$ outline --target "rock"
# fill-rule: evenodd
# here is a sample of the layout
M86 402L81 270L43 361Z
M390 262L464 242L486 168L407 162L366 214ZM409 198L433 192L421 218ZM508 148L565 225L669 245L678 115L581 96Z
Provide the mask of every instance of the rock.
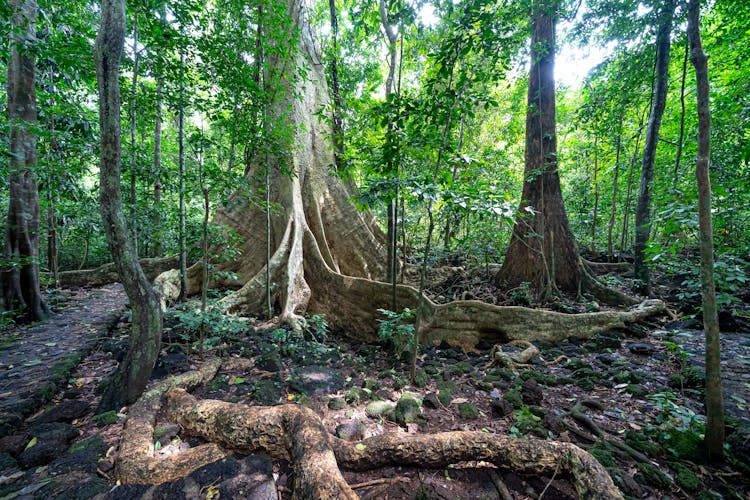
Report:
M660 470L647 462L640 462L636 464L638 475L647 483L656 488L667 490L672 484L670 477Z
M730 310L725 309L721 309L718 313L719 328L721 332L737 332L741 330L741 326Z
M600 334L594 335L591 339L591 343L593 343L597 350L610 349L619 349L622 344L623 335L618 332L611 331Z
M637 342L633 342L628 345L628 349L629 349L631 353L638 355L647 356L652 354L656 352L656 348L652 345L647 343Z
M358 387L355 387L348 390L344 398L347 403L355 405L358 404L363 400L368 399L366 394L362 388Z
M32 437L26 432L16 434L6 436L0 439L0 452L6 452L14 456L18 456L24 449Z
M434 392L426 394L423 400L423 404L426 408L437 409L441 407L441 404L437 394Z
M365 424L360 419L355 419L350 422L338 425L333 433L338 437L346 441L359 441L364 439L366 428Z
M491 406L492 416L495 418L502 418L507 416L512 413L514 408L512 403L505 399L493 399Z
M267 379L265 380L260 380L255 382L254 386L253 397L256 402L266 406L278 404L281 394L280 383Z
M190 362L187 356L181 352L171 352L160 356L157 363L157 367L166 375L184 372L190 370Z
M750 426L745 425L738 428L727 436L726 442L727 442L736 458L747 464L750 468Z
M189 477L196 486L199 491L213 486L218 491L214 498L245 498L255 500L276 500L278 496L273 475L273 464L269 456L261 455L251 455L239 460L233 457L226 458L200 468L193 472ZM166 496L167 491L162 491L161 486L154 498L187 498L183 487L192 485L181 480L173 482L180 488L169 488L168 493L174 492L177 496Z
M677 482L680 486L689 491L696 491L701 485L700 479L698 477L690 468L683 464L675 462L669 464L675 472Z
M320 395L340 391L344 385L344 380L339 370L327 367L311 365L299 369L293 370L292 375L291 387L296 391L309 395Z
M415 387L422 388L428 385L430 381L430 378L424 370L417 370L415 373L413 383Z
M256 367L262 370L275 373L280 371L283 369L283 365L280 356L276 350L263 354L256 359Z
M328 408L332 410L340 410L346 407L347 403L345 399L340 397L334 397L329 400L328 404Z
M409 395L404 395L399 400L396 406L394 418L396 422L403 426L410 423L417 423L424 420L420 408L421 404L419 400Z
M111 410L104 413L92 417L92 421L94 421L98 427L102 427L113 424L117 422L119 418L115 410Z
M566 427L564 421L558 416L551 413L546 413L542 421L542 426L547 429L558 435L565 431Z
M366 378L363 383L362 387L374 392L380 389L380 385L377 379L371 378Z
M5 452L0 452L0 476L4 476L7 477L14 473L18 471L18 463L9 453Z
M535 379L531 378L524 382L521 388L521 395L524 403L528 405L540 405L543 399L544 393L543 389Z
M478 410L474 404L469 402L464 403L460 403L458 406L459 410L459 414L461 418L466 420L469 419L474 419L478 418L479 414Z
M59 423L34 424L29 430L29 433L33 436L39 439L60 439L64 441L69 442L79 436L79 430L70 424L57 422Z
M62 401L57 405L49 409L36 420L37 423L47 423L63 421L70 422L85 415L89 410L91 404L87 401L75 399L67 399Z
M394 408L393 404L385 401L373 401L366 406L365 411L366 415L370 418L390 418L393 414Z
M514 408L519 408L523 406L523 402L521 394L519 391L514 389L506 392L503 395L503 399L511 403Z
M18 461L21 466L26 469L42 465L46 465L66 451L68 447L68 443L65 439L46 436L45 437L37 438L37 442L32 446L28 446L18 457Z

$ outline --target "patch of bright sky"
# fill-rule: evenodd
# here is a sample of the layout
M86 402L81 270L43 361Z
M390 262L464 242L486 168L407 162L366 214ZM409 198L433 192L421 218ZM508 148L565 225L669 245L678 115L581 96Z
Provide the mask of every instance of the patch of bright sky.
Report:
M580 48L568 42L562 42L557 51L555 65L555 75L556 81L570 87L577 87L581 85L590 71L606 59L612 52L612 48L595 46ZM430 26L437 24L439 20L435 15L434 7L426 2L422 7L419 14L423 25ZM571 22L558 27L558 40L564 40L564 31L571 29Z

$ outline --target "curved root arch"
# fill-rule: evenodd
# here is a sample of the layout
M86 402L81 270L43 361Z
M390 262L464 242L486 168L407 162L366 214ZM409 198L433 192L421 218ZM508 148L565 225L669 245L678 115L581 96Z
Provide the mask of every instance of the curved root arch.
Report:
M559 471L568 473L581 498L618 499L622 497L604 468L590 455L573 444L532 439L511 438L479 432L449 432L427 435L385 434L369 438L358 443L345 442L328 434L317 415L310 409L295 405L259 407L213 400L198 400L182 389L173 389L168 393L166 406L168 419L180 424L187 432L242 453L266 453L274 458L291 461L295 471L294 494L296 498L358 498L342 476L340 468L363 471L393 465L439 468L466 461L487 461L499 467L530 474L553 474ZM172 463L151 461L151 467L142 467L138 478L119 476L123 482L160 482L178 477ZM213 460L209 454L189 462L181 461L183 476ZM223 458L223 452L217 451L215 459ZM169 467L168 473L162 472L161 467Z

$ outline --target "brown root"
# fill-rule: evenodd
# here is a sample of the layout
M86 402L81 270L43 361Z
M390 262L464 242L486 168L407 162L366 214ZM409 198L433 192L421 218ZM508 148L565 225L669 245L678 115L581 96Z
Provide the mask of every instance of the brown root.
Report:
M624 274L633 271L633 264L628 262L614 262L610 263L596 262L583 259L583 263L588 267L590 271L597 275L612 273Z
M121 281L114 263L108 263L97 268L73 271L64 271L59 273L60 285L64 287L98 287ZM140 263L146 276L149 280L153 280L159 275L179 265L178 257L165 257L163 258L148 258L140 259Z
M339 467L361 471L393 465L439 468L465 461L485 461L523 473L538 474L552 474L558 469L569 474L579 494L584 498L618 499L622 497L604 468L589 454L572 444L531 439L518 439L478 432L450 432L427 435L384 434L353 443L334 438L326 432L319 419L310 409L295 405L285 405L273 407L257 407L211 400L198 400L180 388L168 392L167 410L170 420L177 422L188 432L243 453L264 452L276 458L290 460L295 468L295 498L358 498L342 476Z
M179 478L206 464L211 463L225 456L224 452L214 444L203 445L163 458L154 457L153 437L156 414L161 407L163 396L171 389L178 387L194 387L212 379L220 367L220 360L212 359L205 362L199 369L160 381L145 391L138 401L129 408L128 417L123 430L116 464L115 475L123 484L158 484Z
M490 353L490 366L499 366L516 370L520 368L526 367L531 360L540 353L539 349L530 342L522 340L508 342L510 345L524 349L520 352L504 352L501 345L494 345Z

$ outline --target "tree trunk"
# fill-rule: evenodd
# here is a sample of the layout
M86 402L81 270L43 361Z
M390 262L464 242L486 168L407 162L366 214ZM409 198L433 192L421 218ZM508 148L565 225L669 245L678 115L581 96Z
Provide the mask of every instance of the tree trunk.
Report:
M45 320L49 312L40 292L39 269L39 200L36 171L37 163L36 135L34 129L37 121L34 47L36 39L36 28L37 4L35 0L10 0L12 10L11 25L10 58L8 64L8 113L10 134L9 141L10 151L8 157L9 208L6 226L4 264L0 278L2 286L3 306L6 311L18 309L31 321Z
M720 342L714 279L713 234L711 207L711 188L709 172L710 154L710 102L707 57L703 51L700 30L700 0L690 0L688 6L688 34L692 61L696 74L698 121L698 150L696 164L696 175L698 191L701 263L701 278L703 302L703 319L706 343L706 412L707 418L705 440L706 449L709 459L721 459L723 455L724 429L724 408L721 379Z
M111 380L102 398L100 409L116 408L134 402L146 387L158 355L160 346L162 321L159 297L143 273L124 217L120 183L121 169L121 151L119 70L125 34L125 6L123 0L103 0L101 7L101 23L95 45L95 56L98 86L101 146L100 157L100 209L109 248L128 297L132 311L132 326L129 351Z
M613 233L615 224L618 193L618 185L620 166L620 161L622 145L623 116L621 115L620 117L616 141L616 155L613 175L612 198L608 228L607 239L607 252L608 260L611 262L613 258Z
M599 190L598 169L599 170L598 160L599 156L598 145L598 137L595 137L594 152L594 170L593 174L594 194L594 203L592 220L591 231L591 239L590 248L591 252L595 252L596 248L596 227L598 215L599 200L600 195Z
M133 43L133 69L131 89L130 116L130 127L131 159L129 177L130 182L129 191L129 214L133 243L137 255L139 246L138 235L138 225L136 221L137 209L137 188L136 183L137 179L138 161L137 122L137 88L139 68L140 53L138 47L139 34L138 15L137 8L134 12Z
M581 280L579 269L577 245L570 230L567 216L563 203L559 177L557 168L554 63L555 46L556 2L547 1L536 7L532 14L531 63L529 77L524 180L521 204L503 265L496 278L498 282L510 286L516 286L523 282L530 282L540 293L547 294L556 289L578 293Z
M646 259L645 251L649 240L651 215L651 187L654 177L654 170L659 133L666 102L668 90L668 77L671 41L670 37L676 4L675 0L667 0L664 4L660 19L660 23L656 41L657 56L656 61L656 83L644 146L638 198L636 207L635 226L635 276L639 283L637 287L640 292L647 294L650 289L650 274Z
M179 189L179 243L180 277L179 300L184 300L187 296L187 260L186 237L186 218L185 181L186 183L184 136L185 95L184 88L184 70L185 62L184 49L181 49L180 56L180 80L178 122L178 139Z
M336 168L340 171L343 166L345 147L344 145L343 110L338 73L339 52L338 47L338 18L336 10L336 0L329 0L329 6L331 26L332 43L331 72L331 84L333 101L332 116L332 138L334 150L334 159Z
M152 257L161 257L163 253L161 238L161 207L162 189L161 156L162 122L162 97L163 87L160 79L156 89L157 98L156 101L156 111L154 123L154 148L153 171L154 180L153 193L154 202L152 221L153 226L152 231L153 236L152 253Z
M680 128L675 163L673 173L673 187L677 186L680 165L684 141L685 117L686 113L685 95L685 91L687 72L687 67L689 52L689 39L685 49L682 67L682 74L680 94L681 113L680 118Z

